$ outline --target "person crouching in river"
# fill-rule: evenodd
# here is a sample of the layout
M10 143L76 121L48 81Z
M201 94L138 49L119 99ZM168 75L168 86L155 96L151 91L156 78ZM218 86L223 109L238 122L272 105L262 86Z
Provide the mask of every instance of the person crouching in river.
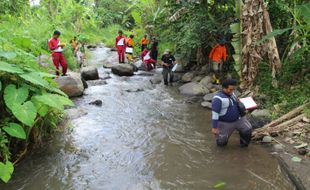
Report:
M145 66L147 71L149 71L155 68L156 68L156 61L151 58L150 53L151 53L148 47L146 47L143 51L141 55L141 57L142 61Z
M163 56L162 57L161 61L162 61L163 70L162 72L164 80L164 84L167 85L170 83L172 86L173 78L173 74L172 69L176 63L175 57L172 55L170 50L168 49L166 49Z
M252 126L243 114L239 105L238 98L233 94L237 84L236 80L232 79L225 79L222 83L223 89L214 96L212 100L212 132L216 138L216 142L218 146L226 146L230 137L235 130L239 131L240 139L240 147L247 147L250 143L252 131Z
M56 69L56 75L58 76L60 75L59 71L59 67L61 64L62 70L62 75L65 76L67 72L67 63L63 53L63 49L65 45L66 44L61 43L59 39L59 38L61 34L59 31L54 31L53 36L48 42L49 49L51 50L52 54L52 58L54 65Z

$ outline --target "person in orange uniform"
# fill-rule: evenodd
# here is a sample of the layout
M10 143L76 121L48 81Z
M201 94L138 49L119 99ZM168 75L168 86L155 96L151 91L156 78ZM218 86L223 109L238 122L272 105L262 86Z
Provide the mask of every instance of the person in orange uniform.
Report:
M220 79L219 79L222 72L223 66L227 60L227 50L225 46L226 42L226 40L224 39L220 39L218 43L212 49L209 55L209 63L214 73L213 77L215 81L215 83L219 84L220 83Z
M118 51L119 63L124 63L125 61L125 50L126 46L125 39L123 36L123 32L121 31L119 31L119 35L116 37L115 46L116 47Z
M133 42L134 35L130 35L130 36L126 44L126 51L128 62L131 63L133 62L133 54L134 44L134 40Z
M76 56L78 49L78 44L79 46L77 38L75 35L74 38L70 40L71 45L74 55Z
M48 42L48 44L49 48L52 53L52 58L54 65L56 69L56 75L58 76L60 75L59 70L60 65L62 68L62 76L66 76L67 70L67 63L63 53L63 49L65 46L65 44L60 42L59 38L61 34L59 31L54 31L53 36Z
M145 36L141 39L141 52L143 52L146 47L147 49L147 45L148 46L150 42L148 38L147 39L147 35L143 35Z

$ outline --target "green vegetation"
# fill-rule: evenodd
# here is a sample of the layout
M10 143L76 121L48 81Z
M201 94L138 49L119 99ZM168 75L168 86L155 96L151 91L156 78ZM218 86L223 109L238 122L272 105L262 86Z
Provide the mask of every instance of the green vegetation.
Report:
M256 83L260 87L260 92L269 99L264 102L264 106L275 111L276 115L283 114L296 107L303 104L309 100L310 86L310 52L309 45L310 23L310 3L306 3L305 1L289 1L279 0L273 3L270 2L269 11L273 26L278 28L263 38L266 39L275 36L277 41L279 53L281 57L282 65L281 71L278 77L279 84L279 88L272 87L271 82L272 78L268 74L269 64L264 62L260 64L259 73Z
M85 6L74 1L42 1L40 7L30 7L29 1L20 0L13 4L9 1L2 1L0 4L1 9L0 16L0 106L0 179L5 182L9 180L14 169L13 165L27 149L28 145L40 143L53 132L61 118L64 110L64 106L72 106L73 104L64 93L59 90L55 82L52 80L55 76L48 73L47 68L41 67L37 62L36 57L42 54L50 55L47 46L47 42L51 36L52 32L56 29L62 32L61 40L68 44L71 38L76 35L86 43L94 43L100 40L98 34L102 33L94 21L94 16L90 7ZM71 49L67 48L65 52L70 69L73 70L77 68L77 63L73 56Z

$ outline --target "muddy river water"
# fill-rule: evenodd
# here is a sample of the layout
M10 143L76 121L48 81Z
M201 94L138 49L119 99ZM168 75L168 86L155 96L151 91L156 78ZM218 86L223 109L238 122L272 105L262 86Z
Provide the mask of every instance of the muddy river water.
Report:
M111 78L106 80L107 84L90 82L84 96L74 100L79 111L87 113L71 120L68 130L64 133L57 134L50 143L37 153L28 156L17 166L12 180L6 185L0 184L0 190L112 190L185 189L202 190L215 189L214 186L220 182L226 182L222 189L237 190L278 190L294 189L287 177L281 170L275 158L265 149L259 145L252 145L248 148L239 148L238 143L238 135L234 134L227 148L219 148L215 146L214 138L210 132L210 123L211 113L199 105L186 103L186 98L179 95L177 88L160 85L152 85L149 81L151 77L139 73L134 77L119 77L111 74ZM98 65L101 77L107 76L110 70L99 67L104 60L110 60L114 53L105 48L99 48L92 52L91 64ZM103 100L102 107L87 104L95 100ZM151 73L158 74L160 70Z

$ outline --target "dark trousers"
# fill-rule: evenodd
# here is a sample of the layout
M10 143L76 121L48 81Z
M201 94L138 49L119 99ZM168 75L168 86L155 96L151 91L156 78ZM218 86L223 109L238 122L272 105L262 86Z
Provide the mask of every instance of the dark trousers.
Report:
M151 58L157 61L158 55L158 50L151 50L150 57L151 55Z
M250 143L252 132L252 127L248 120L247 121L246 117L243 117L238 120L234 122L223 122L219 121L218 124L219 129L219 133L216 137L216 142L218 146L226 146L230 137L232 133L236 130L239 132L240 138L240 145L244 147L248 146Z
M168 82L172 83L173 81L173 74L172 69L168 68L163 68L162 75L163 73L164 83L166 85L168 85Z

